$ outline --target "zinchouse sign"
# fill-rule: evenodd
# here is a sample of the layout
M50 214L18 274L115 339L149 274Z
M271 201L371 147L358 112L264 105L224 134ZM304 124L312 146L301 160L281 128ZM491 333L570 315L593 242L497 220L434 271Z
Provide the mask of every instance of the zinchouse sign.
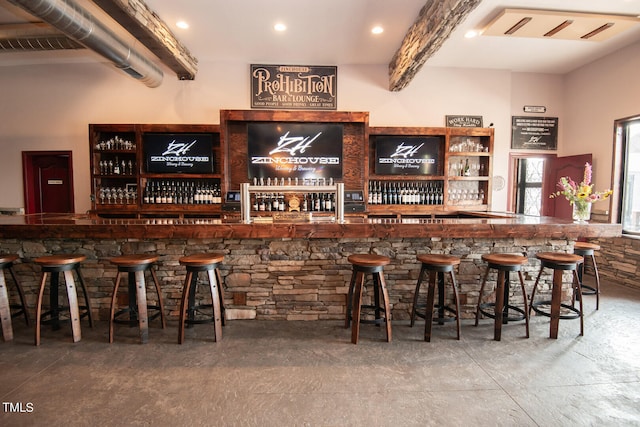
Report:
M262 109L297 109L320 110L337 110L337 66L306 66L284 65L259 65L251 64L251 108Z

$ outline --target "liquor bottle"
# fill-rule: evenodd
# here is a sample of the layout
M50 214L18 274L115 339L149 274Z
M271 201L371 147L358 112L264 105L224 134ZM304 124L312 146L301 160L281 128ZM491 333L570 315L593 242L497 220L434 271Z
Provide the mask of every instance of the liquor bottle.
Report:
M280 195L280 200L278 205L279 207L279 211L283 212L286 210L286 206L284 194L282 192Z
M325 205L324 207L325 211L332 211L333 209L333 207L331 197L334 194L325 194Z
M167 189L166 198L166 203L169 204L173 204L174 200L173 199L173 189L171 185L168 185Z
M320 195L319 193L315 193L314 204L314 211L321 211L321 202Z
M266 211L266 205L265 198L264 194L261 194L260 197L259 205L258 206L258 210L263 212Z
M272 207L273 211L279 211L279 198L276 196L274 196L272 202Z
M253 204L252 207L253 211L258 211L259 209L259 195L256 193L254 196L253 200Z
M372 204L373 196L372 182L370 180L369 183L368 194L368 198L367 202L368 204Z
M116 175L120 175L120 164L118 160L118 157L116 156L115 162L113 166L113 174Z
M145 186L143 197L143 203L145 204L149 204L150 200L150 196L149 193L150 191L149 186L149 182L147 182Z
M302 210L303 212L307 212L308 210L308 206L307 193L304 193L303 195Z
M381 200L382 204L388 204L388 186L387 188L388 183L387 182L383 182L381 188L382 193Z
M464 169L463 174L465 176L470 176L470 170L469 161L468 157L465 161Z

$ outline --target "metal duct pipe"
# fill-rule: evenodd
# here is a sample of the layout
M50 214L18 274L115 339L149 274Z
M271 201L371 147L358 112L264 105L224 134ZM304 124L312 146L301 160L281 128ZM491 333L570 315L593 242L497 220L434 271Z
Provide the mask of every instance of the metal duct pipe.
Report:
M113 62L116 67L121 69L131 76L139 80L149 87L156 87L161 84L163 76L162 71L148 59L138 52L132 49L92 15L72 0L8 0L12 3L22 8L58 29L71 38Z

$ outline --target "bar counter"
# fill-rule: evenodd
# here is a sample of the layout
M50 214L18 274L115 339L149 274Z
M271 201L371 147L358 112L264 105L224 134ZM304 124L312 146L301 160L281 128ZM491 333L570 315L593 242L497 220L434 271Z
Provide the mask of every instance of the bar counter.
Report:
M415 256L421 253L442 253L460 257L461 262L456 272L464 317L473 317L481 279L485 268L481 255L494 252L526 254L530 262L523 269L529 293L540 268L535 254L540 251L556 251L571 252L576 239L616 237L621 233L621 225L592 223L579 224L564 220L505 214L464 214L447 217L391 219L347 216L343 224L324 218L305 222L285 221L245 224L239 221L208 218L162 219L109 219L67 214L53 215L0 216L0 252L18 254L21 260L16 263L16 270L24 288L30 309L35 306L40 269L33 261L36 257L59 253L79 253L88 257L82 264L96 318L107 319L116 270L109 258L124 254L151 253L160 256L156 268L170 319L177 319L180 296L186 273L178 261L180 257L199 252L217 252L225 254L221 269L223 278L228 319L299 320L341 320L345 314L346 296L352 268L346 257L354 253L373 253L388 256L393 260L384 268L394 319L408 319L420 266ZM545 273L538 297L547 299L551 275Z
M279 221L244 224L239 221L208 218L187 218L183 219L169 218L123 219L93 218L87 215L69 214L47 214L0 216L0 238L92 238L101 239L124 238L151 238L164 239L185 238L189 239L210 238L283 238L299 239L330 238L426 238L439 237L462 238L537 238L541 237L567 239L613 237L621 235L621 224L581 223L549 217L536 217L503 213L464 213L465 218L444 217L424 218L378 218L346 217L342 224L322 217L308 221Z

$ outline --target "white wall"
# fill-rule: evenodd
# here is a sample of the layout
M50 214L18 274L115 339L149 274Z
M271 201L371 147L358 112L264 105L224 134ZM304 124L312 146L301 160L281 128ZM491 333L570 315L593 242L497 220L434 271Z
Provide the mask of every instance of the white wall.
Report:
M219 123L219 109L249 109L249 64L229 63L201 63L195 81L180 81L168 72L160 88L151 89L105 64L70 64L0 67L0 176L5 183L0 198L0 207L23 207L21 152L28 150L73 150L74 183L77 213L90 209L90 193L88 123ZM443 126L446 114L483 115L485 127L493 123L496 130L494 174L507 178L512 114L521 115L522 105L545 105L548 109L547 115L560 117L561 138L558 152L568 154L574 151L561 140L568 134L567 144L582 143L585 136L590 140L595 156L603 156L594 166L601 168L603 162L610 165L610 152L604 152L601 134L611 133L612 119L639 112L632 108L633 100L627 99L627 108L618 108L619 96L609 97L597 91L590 96L605 99L617 106L592 108L593 103L581 86L591 86L600 69L608 69L606 62L569 75L563 97L563 78L551 75L520 74L497 70L451 69L425 67L404 91L388 92L387 66L338 66L338 111L369 111L371 126ZM623 60L625 54L614 58L615 64L625 70L622 76L611 77L622 94L630 92L619 81L634 82L633 69L638 70L640 43L627 53L627 62L635 54L630 66ZM493 210L506 210L506 189L493 194ZM596 169L596 179L601 180L602 170ZM636 82L634 90L636 101L638 86ZM597 83L604 88L611 83Z
M570 155L592 152L593 156L593 180L596 190L602 190L613 187L611 176L612 172L614 129L614 120L620 119L640 114L640 41L598 60L565 76L564 93L566 112L566 126L563 132L566 143L559 148L559 155Z

